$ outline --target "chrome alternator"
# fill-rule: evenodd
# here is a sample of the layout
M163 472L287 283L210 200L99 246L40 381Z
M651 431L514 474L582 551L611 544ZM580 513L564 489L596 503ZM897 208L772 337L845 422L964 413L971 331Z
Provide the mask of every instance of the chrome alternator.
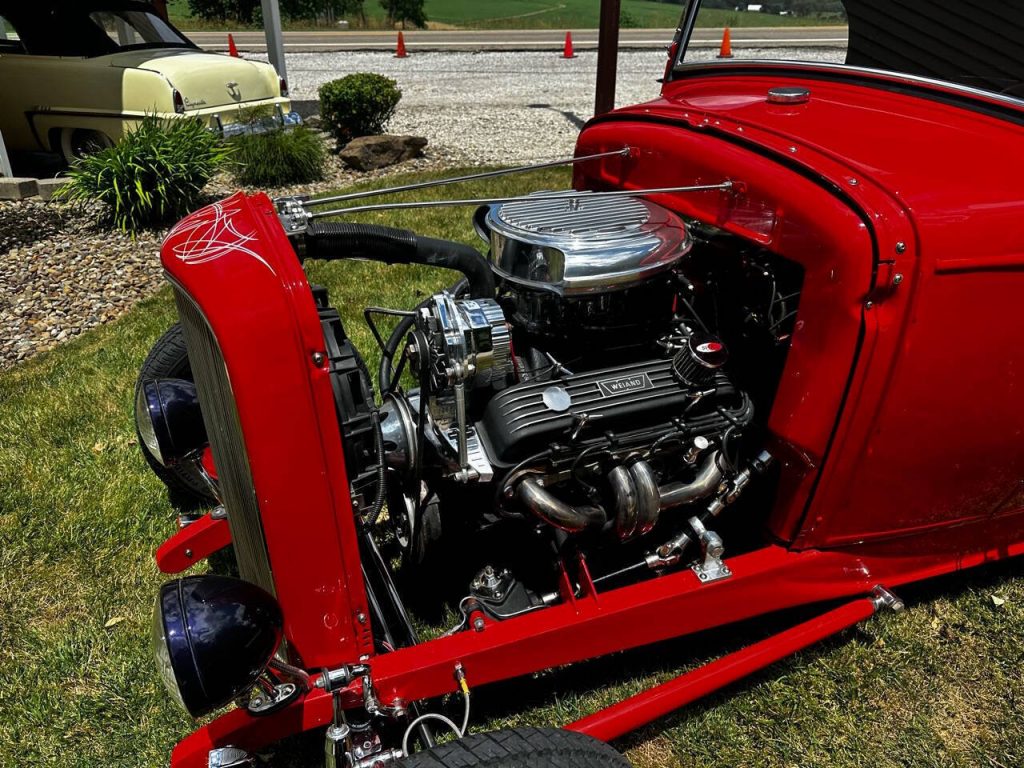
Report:
M421 327L425 328L432 352L435 375L441 387L463 381L475 387L503 386L507 377L511 372L511 340L505 317L500 306L493 299L456 299L446 291L434 296L432 301L421 310Z

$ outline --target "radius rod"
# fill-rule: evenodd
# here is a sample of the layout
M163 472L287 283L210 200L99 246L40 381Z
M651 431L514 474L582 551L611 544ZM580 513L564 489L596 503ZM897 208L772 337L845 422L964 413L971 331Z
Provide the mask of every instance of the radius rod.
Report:
M585 734L603 741L610 741L653 721L793 654L865 620L885 606L897 611L903 610L903 603L883 586L875 586L872 596L859 598L659 685L642 692L565 726L569 730Z

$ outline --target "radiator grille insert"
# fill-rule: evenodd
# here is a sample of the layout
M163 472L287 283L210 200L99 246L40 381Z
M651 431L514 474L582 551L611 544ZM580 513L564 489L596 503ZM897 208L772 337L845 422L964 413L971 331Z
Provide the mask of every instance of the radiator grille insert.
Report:
M236 405L226 367L218 342L204 316L189 296L176 286L175 297L187 345L190 364L202 407L203 418L210 441L224 505L228 511L228 519L240 576L274 594L274 587L257 498Z

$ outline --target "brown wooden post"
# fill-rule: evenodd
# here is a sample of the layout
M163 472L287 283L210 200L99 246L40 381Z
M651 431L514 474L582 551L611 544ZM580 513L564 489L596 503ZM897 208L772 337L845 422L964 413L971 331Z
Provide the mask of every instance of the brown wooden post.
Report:
M150 0L150 2L159 17L166 21L168 20L168 14L166 0Z
M595 107L595 116L615 109L615 97L620 16L620 0L601 0Z

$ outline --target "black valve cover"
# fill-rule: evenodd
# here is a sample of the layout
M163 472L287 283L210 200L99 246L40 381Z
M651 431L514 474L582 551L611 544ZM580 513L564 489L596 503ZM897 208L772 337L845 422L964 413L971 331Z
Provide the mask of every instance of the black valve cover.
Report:
M692 402L691 389L675 377L671 360L654 360L549 380L516 385L494 396L489 403L478 427L491 459L504 464L512 463L544 450L552 443L564 444L612 431L633 429L665 422L676 416L681 416L686 405Z

